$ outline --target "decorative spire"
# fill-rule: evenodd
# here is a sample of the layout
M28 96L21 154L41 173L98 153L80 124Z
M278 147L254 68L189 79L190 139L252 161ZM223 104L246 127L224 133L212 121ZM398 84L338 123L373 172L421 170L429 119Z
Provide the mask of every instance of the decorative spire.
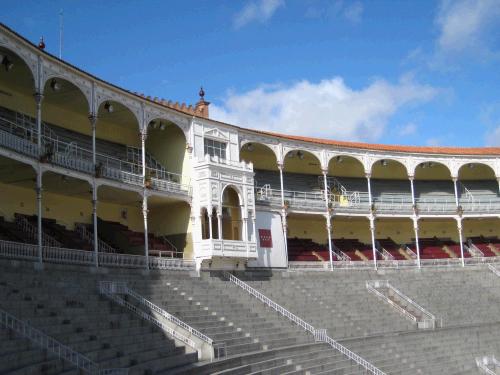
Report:
M204 87L200 87L199 95L200 97L199 101L196 103L195 108L195 115L202 117L208 118L209 116L209 107L210 103L204 100L205 92L203 88Z
M40 39L38 46L39 49L44 50L46 45L45 44L43 36Z
M200 88L199 94L201 102L202 101L204 101L205 92L204 91L202 85Z

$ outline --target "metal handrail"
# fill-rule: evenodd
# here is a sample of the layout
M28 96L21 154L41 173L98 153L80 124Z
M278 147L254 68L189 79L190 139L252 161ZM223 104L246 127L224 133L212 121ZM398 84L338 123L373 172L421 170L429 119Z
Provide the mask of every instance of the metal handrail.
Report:
M477 367L485 373L489 375L496 375L499 373L489 368L489 366L492 365L496 368L500 368L500 361L499 361L492 355L489 356L477 357L476 358L476 363Z
M98 365L86 356L76 351L28 324L28 323L19 319L2 309L0 309L0 324L6 328L9 329L26 338L36 345L56 356L58 358L67 361L71 363L81 370L91 374L97 374L101 375L108 374L119 374L123 375L128 374L128 369L100 369Z
M211 345L213 344L213 340L209 337L199 331L183 321L158 306L128 287L125 282L101 281L100 284L105 288L114 292L115 293L128 295L140 302L142 304L153 310L169 321L170 321L181 327L187 331L194 336L198 337L203 341Z
M418 322L418 317L412 314L401 306L397 304L386 296L381 293L377 290L377 287L384 287L390 290L407 303L414 307L414 308L422 313L422 316L426 316L426 319L421 319L424 321L431 321L433 327L435 327L436 317L431 313L427 310L418 304L391 284L390 284L388 280L373 280L369 281L366 281L366 286L368 290L373 292L379 295L389 303L404 314L411 318L411 319Z
M28 235L31 239L36 241L38 237L38 229L31 223L30 223L28 219L22 215L18 214L15 214L15 222L18 226L23 232L24 234ZM47 246L58 247L62 247L61 243L51 236L43 232L42 233L42 241L43 245Z
M76 224L75 227L76 231L80 236L81 238L85 240L92 245L94 245L94 238L93 233L90 232L87 228L85 224ZM98 247L99 251L101 251L111 253L116 253L116 249L115 249L111 246L99 238L98 239Z
M500 270L493 265L494 264L489 264L488 267L496 276L500 277Z
M229 280L261 301L296 324L312 334L313 334L316 340L328 343L332 347L340 352L359 365L363 367L368 371L376 375L385 375L385 373L358 355L348 349L327 335L325 329L316 329L310 324L300 318L249 285L228 272L226 270L224 274Z
M179 333L151 315L139 309L138 308L122 298L112 289L108 288L110 284L103 283L101 282L99 286L99 290L102 295L104 295L120 305L127 308L141 317L146 320L157 326L173 337L173 338L177 339L197 351L198 349L195 342L189 338Z

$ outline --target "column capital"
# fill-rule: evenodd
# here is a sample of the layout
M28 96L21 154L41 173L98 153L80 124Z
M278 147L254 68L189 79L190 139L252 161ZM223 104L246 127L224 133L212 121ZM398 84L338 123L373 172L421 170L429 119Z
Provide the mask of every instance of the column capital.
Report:
M372 178L371 177L371 172L365 172L365 177L368 179Z
M280 162L277 162L277 166L280 171L283 171L284 167L284 163Z
M35 99L36 104L38 105L40 104L44 97L45 96L41 93L37 92L36 91L33 95Z
M322 168L321 170L323 175L326 177L328 174L328 168Z
M414 181L414 176L415 178L414 174L408 174L408 178L410 181Z

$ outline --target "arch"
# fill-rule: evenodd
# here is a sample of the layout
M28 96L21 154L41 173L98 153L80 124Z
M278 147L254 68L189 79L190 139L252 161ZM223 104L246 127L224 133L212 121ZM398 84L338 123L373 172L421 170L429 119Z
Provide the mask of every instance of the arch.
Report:
M220 202L221 202L220 205L222 207L224 200L224 193L228 188L232 189L237 193L239 201L239 203L242 207L244 205L243 194L240 188L237 186L233 184L227 184L221 189Z
M489 164L481 162L471 162L469 163L465 163L460 166L457 174L459 179L490 180L496 180L496 176L495 171Z
M70 110L75 110L79 113L82 108L77 108L84 106L84 110L82 112L87 116L90 112L90 102L88 97L84 91L82 91L78 83L71 79L57 75L52 75L47 77L42 86L43 87L44 99L42 102L42 106L48 101L54 100L57 103L62 101L61 105L65 110L69 107ZM77 93L76 96L70 94L74 92ZM81 98L85 101L82 103Z
M328 159L328 175L332 176L351 177L365 177L365 169L363 161L359 158L355 156L346 154L336 154L336 155Z
M111 141L116 143L141 148L140 135L141 128L136 116L128 107L119 102L112 100L101 102L97 109L97 113L98 119L96 131L97 131L97 138Z
M424 177L419 179L436 180L452 180L452 172L450 168L444 163L432 160L427 160L425 161L420 161L415 167L413 173L415 179L417 179L419 175ZM440 178L439 169L442 173L444 170L447 172L447 176L444 176L444 178ZM432 171L433 168L437 168L435 169Z
M140 116L135 108L133 109L126 104L122 101L110 95L108 96L100 96L96 102L96 111L98 115L101 110L107 103L111 103L116 106L120 110L125 110L129 112L133 115L134 119L137 124L139 132L143 131L141 124Z
M190 167L187 147L188 145L186 135L182 128L175 123L167 119L161 118L154 118L147 125L146 151L159 163L159 166L163 167L166 171L177 174L182 175L184 170Z
M243 239L243 215L242 208L243 204L242 197L238 188L233 185L226 185L222 191L221 198L222 226L222 239L240 241Z
M363 168L363 172L365 169L365 162L361 156L348 154L346 153L329 153L326 159L326 164L328 168L333 159L334 160L335 160L340 157L343 158L349 158L353 159L361 164Z
M239 152L240 156L240 161L252 162L255 169L267 169L276 170L278 162L278 157L274 149L268 145L264 143L258 142L247 141L242 144ZM274 162L272 165L268 165L266 155L274 157Z
M35 124L36 110L35 101L33 95L36 90L35 78L31 69L24 59L18 54L7 47L0 46L0 89L5 93L1 95L1 102L0 107L5 108L11 111L32 117L31 121Z
M27 67L30 73L33 84L34 91L36 90L36 86L37 68L35 64L29 62L29 57L17 46L11 46L7 44L0 41L0 54L2 54L1 50L3 49L8 51L8 53L13 55L17 57L23 64L23 65ZM15 52L13 47L17 47Z
M284 154L283 161L283 166L284 170L287 170L287 164L288 166L288 172L294 173L311 174L321 174L321 160L319 156L314 153L310 151L305 150L298 148L294 149L287 149ZM319 173L311 173L310 170L317 166ZM307 169L304 172L304 166Z
M371 176L373 178L381 178L386 179L384 178L391 179L389 178L406 179L408 176L408 171L406 165L401 161L396 159L386 158L379 158L372 161L370 166ZM402 175L400 174L396 176L391 176L390 171L391 167L401 170L402 167L404 171Z

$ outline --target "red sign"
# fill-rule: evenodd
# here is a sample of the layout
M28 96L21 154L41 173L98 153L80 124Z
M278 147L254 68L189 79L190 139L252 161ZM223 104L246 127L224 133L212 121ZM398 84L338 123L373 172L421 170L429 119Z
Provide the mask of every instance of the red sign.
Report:
M267 229L259 229L260 247L267 248L272 248L272 237L271 230Z

